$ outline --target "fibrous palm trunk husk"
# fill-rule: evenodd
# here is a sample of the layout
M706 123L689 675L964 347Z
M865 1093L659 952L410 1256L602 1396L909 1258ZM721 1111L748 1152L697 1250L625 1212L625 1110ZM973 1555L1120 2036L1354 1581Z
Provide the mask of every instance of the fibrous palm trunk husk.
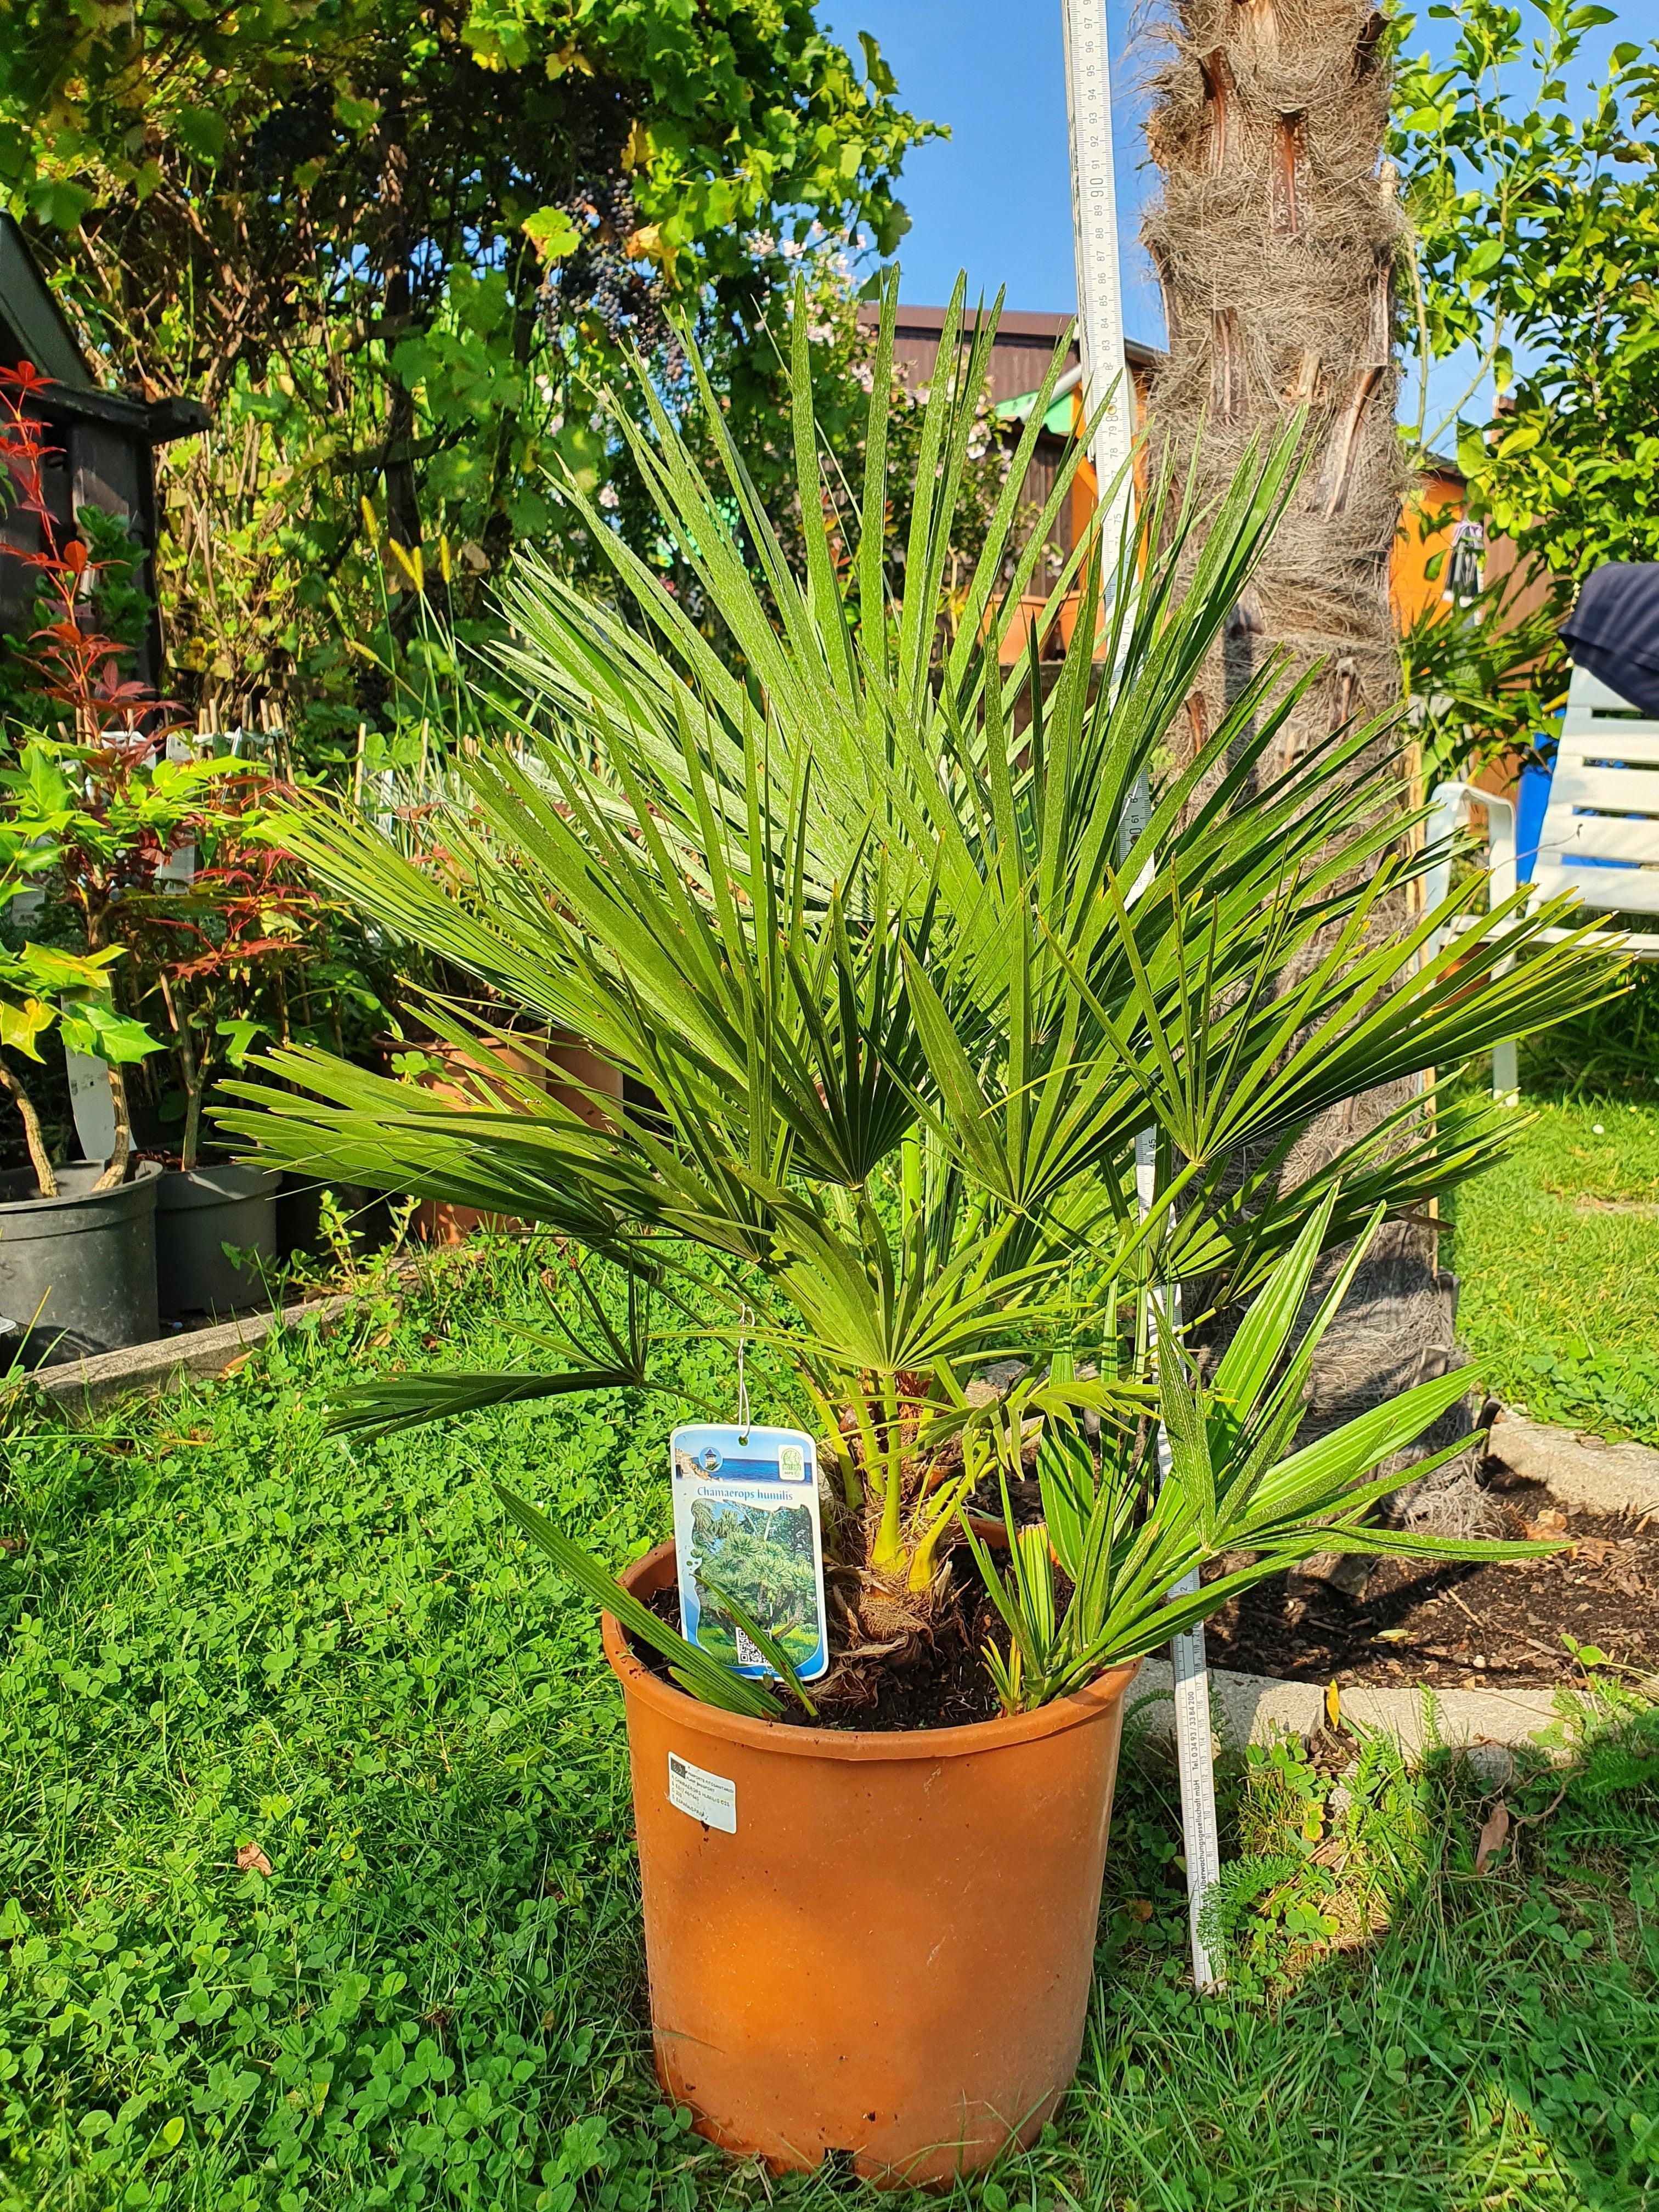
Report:
M1282 524L1186 707L1193 744L1205 740L1271 652L1284 651L1291 676L1317 664L1321 673L1290 718L1266 771L1281 773L1334 728L1387 711L1399 697L1399 669L1389 596L1389 566L1407 475L1394 422L1397 376L1392 346L1392 276L1403 223L1382 148L1391 85L1383 18L1366 0L1170 0L1170 56L1158 75L1147 139L1164 185L1142 227L1164 295L1169 351L1152 385L1148 423L1155 455L1209 500L1225 489L1247 444L1306 410L1308 465ZM1320 1354L1306 1433L1316 1435L1456 1359L1449 1294L1427 1231L1396 1222L1381 1234ZM1395 1510L1413 1524L1463 1533L1484 1519L1485 1504L1468 1468L1402 1494ZM1358 1097L1310 1129L1285 1172L1292 1182L1319 1168L1401 1102L1396 1090Z

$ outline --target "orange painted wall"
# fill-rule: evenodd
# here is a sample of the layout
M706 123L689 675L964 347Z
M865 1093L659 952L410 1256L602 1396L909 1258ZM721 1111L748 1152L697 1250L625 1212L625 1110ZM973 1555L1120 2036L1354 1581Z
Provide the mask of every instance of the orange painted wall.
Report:
M1427 610L1441 604L1455 524L1462 517L1466 503L1466 487L1461 475L1449 471L1428 472L1407 496L1390 560L1390 592L1396 627L1402 631ZM1426 573L1429 562L1437 554L1442 556L1439 569L1432 578Z

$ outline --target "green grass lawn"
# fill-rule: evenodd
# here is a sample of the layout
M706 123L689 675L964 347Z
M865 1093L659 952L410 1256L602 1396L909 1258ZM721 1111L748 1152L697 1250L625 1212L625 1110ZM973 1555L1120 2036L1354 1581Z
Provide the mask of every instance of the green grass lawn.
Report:
M1474 1354L1488 1389L1541 1419L1659 1444L1659 1108L1612 1102L1601 1104L1548 1103L1530 1109L1538 1117L1520 1136L1511 1158L1455 1195L1449 1261L1460 1279L1459 1334Z
M402 1312L371 1299L352 1336L280 1340L225 1382L70 1431L39 1415L15 1415L7 1439L1 1664L0 2206L78 2212L125 2206L344 2212L377 2206L562 2211L763 2204L769 2184L689 2136L650 2078L623 1734L591 1617L506 1528L486 1477L504 1474L624 1559L666 1531L665 1400L524 1407L350 1450L322 1434L328 1394L376 1361L480 1363L512 1351L499 1322L534 1304L537 1258L501 1245L447 1262ZM1492 2212L1659 2204L1659 1727L1603 1691L1586 1707L1599 1734L1560 1804L1521 1835L1519 1863L1474 1872L1481 1800L1455 1769L1410 1778L1373 1749L1345 1810L1301 1752L1259 1753L1225 1780L1232 1994L1201 2002L1188 1992L1175 1795L1160 1758L1130 1747L1115 1829L1093 2008L1078 2087L1043 2142L959 2201L1097 2211ZM817 2179L769 2187L789 2203L892 2202ZM1554 1784L1518 1778L1511 1807L1544 1811Z

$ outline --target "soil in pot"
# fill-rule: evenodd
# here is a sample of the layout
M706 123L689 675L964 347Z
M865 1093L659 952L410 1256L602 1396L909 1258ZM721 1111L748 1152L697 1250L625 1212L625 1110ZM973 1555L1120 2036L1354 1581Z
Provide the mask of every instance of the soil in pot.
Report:
M605 1646L627 1705L657 2070L666 2095L692 2110L699 2132L737 2154L763 2158L774 2170L850 2170L886 2185L941 2185L1035 2137L1070 2082L1081 2047L1124 1703L1136 1667L1114 1668L1075 1696L1030 1714L923 1729L817 1729L748 1720L698 1704L645 1665L608 1617ZM673 1582L674 1550L664 1545L623 1578L648 1603Z
M158 1332L154 1217L160 1170L143 1162L126 1183L104 1192L94 1189L103 1168L97 1163L74 1163L56 1169L59 1196L42 1199L31 1170L0 1180L0 1314L9 1324L0 1340L0 1359L20 1358L24 1365L53 1364L155 1340Z
M961 1613L945 1613L911 1664L873 1673L867 1680L872 1701L823 1716L817 1723L798 1714L796 1724L877 1731L918 1730L969 1725L999 1717L1001 1710L983 1662L982 1647L992 1636L1006 1649L1007 1637L986 1595L971 1553L963 1546L949 1555L965 1601ZM672 1581L650 1598L651 1609L677 1632L682 1628L678 1585ZM665 1658L629 1638L639 1661L666 1683L671 1680Z
M1323 1583L1277 1577L1233 1600L1206 1624L1208 1656L1214 1666L1290 1680L1463 1687L1543 1685L1583 1679L1563 1637L1597 1647L1616 1662L1644 1669L1659 1665L1659 1525L1651 1517L1601 1516L1560 1508L1536 1485L1505 1493L1509 1534L1565 1537L1574 1548L1547 1556L1485 1565L1378 1559L1357 1604Z
M271 1302L266 1279L276 1259L279 1172L226 1163L185 1170L167 1169L161 1177L156 1203L156 1266L159 1311L171 1320L202 1314L227 1316L239 1310L263 1309ZM226 1245L243 1256L233 1260Z

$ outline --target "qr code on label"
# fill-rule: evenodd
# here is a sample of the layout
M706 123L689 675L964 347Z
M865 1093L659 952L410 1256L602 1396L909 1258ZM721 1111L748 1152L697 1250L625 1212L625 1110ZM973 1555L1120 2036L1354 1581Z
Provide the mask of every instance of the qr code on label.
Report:
M762 1651L740 1627L736 1632L736 1649L737 1662L742 1666L762 1666L767 1663Z

